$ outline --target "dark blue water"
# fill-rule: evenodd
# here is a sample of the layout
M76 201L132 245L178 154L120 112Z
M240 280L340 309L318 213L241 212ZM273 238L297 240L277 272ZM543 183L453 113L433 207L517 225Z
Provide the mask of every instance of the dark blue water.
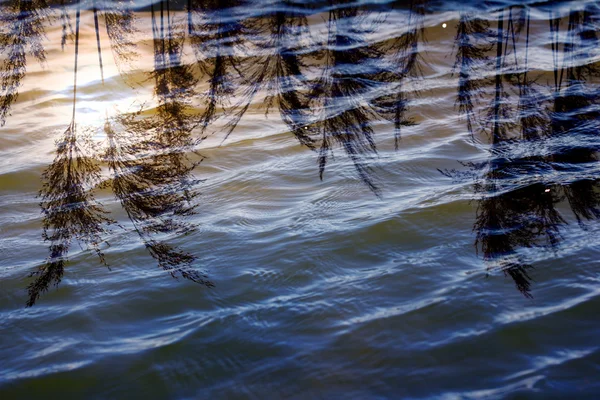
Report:
M597 317L600 298L600 167L598 160L600 121L600 3L593 1L535 2L251 2L237 1L141 2L12 0L0 2L0 399L43 398L215 398L500 399L597 398L600 391L600 323Z

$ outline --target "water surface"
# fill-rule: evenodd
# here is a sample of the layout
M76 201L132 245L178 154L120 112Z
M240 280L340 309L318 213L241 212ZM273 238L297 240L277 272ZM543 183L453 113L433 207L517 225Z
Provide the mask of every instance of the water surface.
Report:
M398 2L246 2L241 0L172 2L70 1L13 0L0 2L0 393L3 399L64 396L78 398L591 398L600 391L599 304L600 167L598 161L600 46L600 4L594 1L532 2L446 2L421 0Z

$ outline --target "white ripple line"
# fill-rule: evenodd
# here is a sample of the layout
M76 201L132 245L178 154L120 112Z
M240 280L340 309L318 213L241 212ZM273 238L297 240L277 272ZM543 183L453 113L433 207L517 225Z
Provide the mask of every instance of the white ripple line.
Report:
M539 307L530 311L511 313L505 313L499 316L494 320L499 323L506 324L516 322L522 322L545 316L550 314L569 309L592 299L600 294L600 286L589 292L577 297L568 300L556 305L544 307Z

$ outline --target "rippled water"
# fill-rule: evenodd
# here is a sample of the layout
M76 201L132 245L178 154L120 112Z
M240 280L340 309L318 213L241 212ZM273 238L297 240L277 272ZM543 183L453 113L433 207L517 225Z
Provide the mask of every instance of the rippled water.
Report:
M81 398L596 398L600 391L599 308L600 190L599 145L600 4L592 1L552 2L322 2L318 3L214 1L144 3L16 0L0 2L0 329L0 398L68 397Z

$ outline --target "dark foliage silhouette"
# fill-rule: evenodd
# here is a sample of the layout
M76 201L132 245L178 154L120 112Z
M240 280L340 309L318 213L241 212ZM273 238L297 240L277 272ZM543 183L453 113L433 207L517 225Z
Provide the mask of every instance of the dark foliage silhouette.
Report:
M364 16L358 8L349 7L342 9L330 9L328 17L328 30L326 42L321 46L322 50L316 56L322 64L320 76L312 82L308 106L314 113L313 122L305 126L308 135L316 139L318 150L319 173L322 180L326 165L335 145L341 146L353 163L360 178L375 194L379 194L379 188L376 183L368 158L375 156L377 152L371 122L377 115L370 103L364 100L371 88L370 83L379 71L370 71L370 63L379 56L379 50L365 41L364 36L370 27L365 25Z
M278 107L279 114L301 145L315 150L315 140L310 135L306 126L309 122L310 116L307 79L303 72L308 66L298 54L301 48L310 44L310 34L306 17L301 12L287 11L294 5L287 1L283 1L286 10L278 10L266 16L248 20L244 22L247 31L253 33L258 39L255 43L258 50L258 55L246 58L244 66L244 80L249 83L245 94L247 107L252 99L262 90L266 93L262 102L266 116L274 105Z
M543 246L557 250L561 240L560 229L568 221L557 209L557 204L566 198L577 221L597 218L598 192L594 187L598 179L589 175L573 181L570 177L579 167L596 161L597 148L589 138L596 134L595 91L586 87L585 81L595 74L593 66L587 60L595 43L595 31L590 14L585 11L573 11L569 17L566 43L559 43L560 18L550 18L553 57L555 65L553 95L549 98L538 83L539 77L532 77L529 56L531 15L529 8L499 10L495 45L495 73L490 92L493 98L481 125L491 141L490 160L485 165L469 164L473 172L442 171L453 178L476 177L475 190L480 196L474 230L476 234L476 245L491 268L501 270L515 281L516 286L525 295L531 298L531 269L533 264L521 249ZM485 62L467 63L469 67L477 65L470 73L485 67ZM476 52L478 59L484 60L490 48ZM483 32L482 38L490 37L486 26L482 25L476 29ZM486 88L481 81L474 90L480 92ZM467 105L473 98L470 93L466 93ZM571 141L580 135L589 140ZM562 61L559 53L561 45L563 49ZM543 105L551 103L551 111ZM519 101L510 100L516 95ZM468 114L471 105L464 109ZM459 106L461 96L459 87Z
M245 116L258 110L268 117L275 111L299 144L315 152L321 180L332 157L340 147L351 162L360 180L378 197L382 192L373 161L379 156L375 138L375 124L382 122L394 132L395 149L399 148L405 128L417 124L408 107L418 96L422 77L431 70L424 55L429 8L428 0L380 5L333 1L305 5L286 0L265 4L250 0L163 0L145 5L149 25L137 24L133 3L117 0L92 0L84 6L77 1L13 0L0 3L0 125L4 125L16 102L31 60L46 65L45 32L54 23L63 51L74 49L73 115L57 143L55 158L42 175L43 239L49 243L49 258L33 274L28 303L32 306L42 293L61 281L73 242L78 242L93 250L105 266L104 235L113 221L94 195L97 188L109 188L126 214L129 225L161 269L205 285L213 285L197 270L198 258L171 243L174 236L195 231L188 218L199 210L200 200L195 169L203 159L197 148L210 135L220 134L227 140ZM474 179L478 204L475 225L476 245L490 270L499 269L512 278L521 292L531 297L531 269L537 262L528 248L559 249L568 213L559 213L559 203L567 204L579 226L584 229L600 217L600 179L597 175L599 119L597 5L574 5L572 10L512 5L492 12L495 21L473 9L458 16L450 71L457 80L455 106L471 137L489 141L489 158L481 163L464 163L469 171L442 171L449 177ZM77 123L77 76L83 15L90 17L89 33L94 33L100 80L104 85L108 46L117 69L127 81L127 69L146 49L145 37L151 38L150 71L145 75L153 87L152 100L134 107L135 111L111 113L107 107L103 127L93 128ZM532 22L541 11L549 13L549 47L554 67L550 78L534 64L529 42L540 35L532 33ZM403 20L394 33L382 39L377 29L390 15Z
M154 69L152 73L158 105L154 116L141 118L141 112L121 115L106 123L104 129L108 142L108 147L105 157L112 175L109 185L125 210L137 233L152 257L156 259L159 267L169 272L175 277L178 273L185 278L209 286L213 285L192 267L196 260L194 256L155 237L172 232L187 234L194 228L181 219L192 214L196 195L194 187L198 182L191 174L198 162L189 158L188 153L194 153L191 131L194 126L194 118L187 111L196 81L189 68L181 63L181 52L183 37L175 32L177 27L171 16L168 2L161 2L159 14L152 5L151 13L154 42Z
M409 3L409 8L405 12L407 20L406 31L390 41L381 43L379 47L383 57L388 54L391 59L389 68L381 72L376 77L377 81L390 84L391 90L384 96L379 96L372 102L377 113L394 124L395 149L398 150L402 132L402 128L416 125L415 121L407 115L409 104L409 94L406 88L406 83L420 79L423 73L424 62L419 44L425 42L425 30L423 22L427 0L414 0Z
M534 90L529 75L528 55L529 39L529 15L526 10L527 35L525 40L524 65L519 67L515 37L522 23L516 25L511 8L507 20L506 37L504 29L505 24L503 12L499 14L496 45L496 73L494 81L494 100L487 117L487 125L491 127L492 154L482 183L476 184L476 191L484 193L478 205L475 229L477 236L475 245L480 247L486 259L513 279L518 289L526 296L531 297L531 278L528 271L533 266L518 249L539 246L557 247L560 239L559 227L566 222L554 207L559 199L550 182L544 182L544 174L549 169L545 156L531 152L519 152L520 144L528 142L531 149L535 149L541 138L540 132L548 125L547 114L537 111L539 98ZM508 94L505 90L504 79L518 87L519 102L515 111L509 108ZM515 60L511 70L507 65L508 46L511 41ZM514 131L520 131L520 135L514 136ZM511 118L515 113L517 118Z
M42 174L43 186L40 195L42 199L41 206L44 215L43 224L43 239L50 242L48 259L37 271L31 274L36 279L28 286L29 296L27 305L32 306L43 292L48 290L50 285L60 283L64 270L72 240L76 239L85 243L93 249L100 259L101 263L105 264L104 255L100 248L102 234L105 230L104 225L111 222L103 207L93 198L92 189L100 180L100 167L93 155L93 144L78 128L76 121L77 89L77 80L79 49L80 10L78 6L76 18L74 68L73 110L70 124L58 142L54 161Z
M159 23L155 22L155 67L152 73L158 105L156 115L142 119L141 111L106 119L103 131L107 139L107 148L103 157L112 176L104 185L112 189L151 256L156 259L160 268L169 272L174 277L178 275L196 282L212 286L194 267L197 257L167 243L169 233L187 234L194 229L182 219L193 213L196 194L193 188L198 181L193 178L192 171L199 161L192 161L188 154L194 152L191 131L194 125L185 107L192 93L186 89L194 86L193 76L180 62L181 40L175 37L169 11L167 6L166 25L163 11ZM77 78L81 11L78 4L76 16L73 108L72 121L57 145L57 153L54 161L43 174L44 185L41 193L44 216L44 240L50 241L50 255L47 262L31 275L37 278L29 286L28 306L32 306L42 293L52 284L59 284L63 275L72 239L76 239L86 244L96 252L102 264L106 265L104 255L100 248L106 224L113 223L104 209L94 198L92 191L101 182L101 169L97 154L99 149L89 138L90 128L82 133L76 124ZM98 17L99 12L94 9L96 39L100 66L102 72L102 62ZM123 41L117 37L117 44Z
M585 220L600 218L600 194L597 189L600 181L598 177L585 172L588 165L598 162L597 153L599 147L597 143L599 126L598 119L600 115L597 110L600 98L596 89L588 85L587 81L598 75L598 64L587 61L594 53L599 42L591 11L586 9L582 11L573 11L569 13L566 41L563 45L562 65L559 65L559 41L560 19L550 19L553 57L555 69L554 74L554 85L551 127L553 138L563 145L551 155L558 172L578 172L580 178L563 183L562 187L572 210L580 224Z
M473 76L475 72L482 69L489 62L488 53L492 49L491 39L492 33L486 20L480 19L464 12L460 17L455 38L456 60L453 68L453 72L458 74L458 82L456 103L458 107L459 114L465 117L468 130L472 137L475 134L473 126L477 118L474 111L476 102L482 95L482 88L486 82L485 78L478 76Z
M4 125L7 117L10 113L11 107L18 97L19 89L27 71L27 56L34 58L43 65L46 61L46 54L42 43L45 36L45 25L49 20L49 12L47 3L43 0L14 0L6 3L0 3L0 53L6 57L0 66L0 126Z
M148 137L148 129L155 129L160 120L138 120L139 113L118 116L114 121L107 121L103 131L107 134L108 145L105 158L112 176L108 184L120 203L151 256L157 260L158 266L175 277L178 273L185 278L209 286L213 286L204 276L194 269L195 256L167 243L166 239L161 240L159 236L171 233L185 234L191 232L194 228L180 219L193 213L193 202L195 196L191 188L194 183L191 173L196 164L190 163L185 166L186 155L169 143L164 142L159 131ZM157 154L147 158L142 155L148 153Z
M64 0L61 0L60 7L60 20L62 29L61 34L61 47L64 52L65 48L68 41L72 41L74 36L73 28L71 23L71 19L67 5Z
M135 16L130 3L126 1L107 1L102 4L102 13L106 27L106 31L116 65L122 74L124 71L124 67L131 64L139 55L135 41L135 37L138 32L136 25Z
M192 47L196 56L198 69L208 85L208 89L201 97L205 101L204 110L200 119L200 137L205 138L208 134L208 127L220 117L226 121L223 128L216 131L225 133L225 139L233 131L248 108L250 100L247 95L238 99L240 87L243 82L243 75L240 64L241 56L245 51L244 35L245 31L243 24L236 17L235 11L242 3L238 0L217 1L213 0L189 0L188 5L188 33Z

